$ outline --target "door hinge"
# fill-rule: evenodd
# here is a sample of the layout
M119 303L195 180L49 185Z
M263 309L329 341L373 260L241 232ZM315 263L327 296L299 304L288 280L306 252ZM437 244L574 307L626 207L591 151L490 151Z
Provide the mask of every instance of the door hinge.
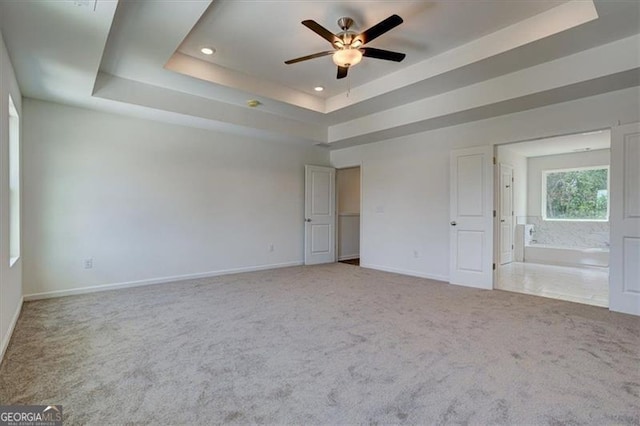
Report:
M493 210L493 216L494 218L498 215L497 214L496 210Z
M512 245L512 250L514 250L514 245Z
M493 163L495 166L496 162L496 157L493 157Z
M512 184L514 181L514 177L512 177Z
M493 263L493 270L496 270L496 265L497 264Z

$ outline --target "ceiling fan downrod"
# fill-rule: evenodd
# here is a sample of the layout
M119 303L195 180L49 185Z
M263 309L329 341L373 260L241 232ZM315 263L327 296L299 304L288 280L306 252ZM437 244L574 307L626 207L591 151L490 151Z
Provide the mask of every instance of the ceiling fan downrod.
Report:
M354 21L352 18L346 17L340 17L337 22L339 27L344 31L347 31L353 25Z

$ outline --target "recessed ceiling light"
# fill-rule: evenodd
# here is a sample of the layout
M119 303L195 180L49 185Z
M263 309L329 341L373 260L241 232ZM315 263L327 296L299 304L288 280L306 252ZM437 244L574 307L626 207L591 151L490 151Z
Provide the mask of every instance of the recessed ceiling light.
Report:
M200 49L201 53L205 54L206 55L212 55L215 53L215 49L208 47L204 47Z
M314 90L317 92L322 92L324 89L325 88L321 86L318 86L314 87Z

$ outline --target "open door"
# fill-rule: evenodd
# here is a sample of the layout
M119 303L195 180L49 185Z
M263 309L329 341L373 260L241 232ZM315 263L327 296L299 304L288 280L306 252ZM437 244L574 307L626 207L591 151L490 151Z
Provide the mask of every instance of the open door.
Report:
M492 289L493 285L493 147L487 146L451 151L450 183L450 283L479 288Z
M335 262L335 168L305 165L305 249L304 260L305 265Z
M640 123L626 125L612 128L611 152L610 213L610 310L622 312L636 315L640 315Z
M513 167L509 165L501 163L499 166L500 172L500 177L499 181L500 187L500 215L499 217L500 221L499 225L500 229L500 264L503 265L513 262L514 242L514 233L513 224L514 220L513 201L513 185L514 181L513 174Z

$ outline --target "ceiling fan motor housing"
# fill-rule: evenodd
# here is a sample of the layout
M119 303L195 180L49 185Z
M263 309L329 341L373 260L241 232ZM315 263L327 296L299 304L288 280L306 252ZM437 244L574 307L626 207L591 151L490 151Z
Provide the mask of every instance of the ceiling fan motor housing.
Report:
M363 44L362 40L356 39L358 34L353 31L348 30L354 23L353 19L348 17L343 17L338 20L338 24L343 31L335 35L339 38L339 40L335 40L333 44L339 49L354 48L359 48Z
M346 31L353 25L354 21L352 18L346 17L340 17L338 21L338 26L344 31Z

